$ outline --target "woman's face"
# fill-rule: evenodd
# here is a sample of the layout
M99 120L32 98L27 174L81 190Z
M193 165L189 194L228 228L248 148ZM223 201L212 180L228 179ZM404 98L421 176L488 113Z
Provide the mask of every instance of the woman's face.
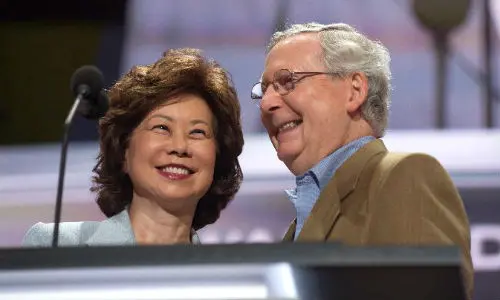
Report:
M150 112L141 123L133 132L125 156L124 170L130 176L134 190L134 198L139 197L155 201L161 206L167 209L179 210L194 209L200 199L208 190L213 180L217 149L214 124L214 117L209 107L203 98L189 93L172 99L167 99L165 104Z

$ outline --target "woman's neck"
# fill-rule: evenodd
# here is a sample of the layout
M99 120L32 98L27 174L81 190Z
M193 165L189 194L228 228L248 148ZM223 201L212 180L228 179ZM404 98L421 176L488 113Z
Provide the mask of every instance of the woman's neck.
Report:
M185 244L191 242L191 230L192 220L194 212L177 215L168 212L155 202L144 198L134 197L129 209L131 224L137 244Z

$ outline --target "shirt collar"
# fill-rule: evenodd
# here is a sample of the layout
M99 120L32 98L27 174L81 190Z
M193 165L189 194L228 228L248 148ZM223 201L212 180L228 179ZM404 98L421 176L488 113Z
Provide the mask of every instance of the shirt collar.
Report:
M318 184L321 191L325 186L326 186L334 174L337 169L348 159L356 152L365 145L375 139L373 136L365 136L349 143L343 146L332 153L326 157L313 167L310 171L314 174L317 179Z
M348 143L327 156L305 173L295 177L297 186L301 184L306 176L311 176L321 190L326 186L338 168L357 151L365 145L376 138L372 136L365 136ZM295 188L284 190L289 199L291 200L294 204L297 198L296 186Z

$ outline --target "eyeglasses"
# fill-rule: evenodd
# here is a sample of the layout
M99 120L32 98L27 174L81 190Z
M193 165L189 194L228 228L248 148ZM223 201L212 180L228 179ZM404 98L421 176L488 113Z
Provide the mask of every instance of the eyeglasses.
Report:
M330 75L339 75L335 73L325 72L293 72L287 69L282 69L274 72L273 80L269 83L265 83L259 82L254 85L251 91L251 98L259 103L268 88L269 84L272 84L275 90L282 96L289 94L290 92L294 90L296 84L303 79L309 77L317 75L325 74Z

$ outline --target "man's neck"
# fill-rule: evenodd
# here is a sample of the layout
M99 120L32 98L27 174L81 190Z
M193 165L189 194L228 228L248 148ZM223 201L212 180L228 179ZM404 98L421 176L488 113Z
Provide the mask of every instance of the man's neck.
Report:
M369 131L364 132L360 131L355 134L347 135L343 138L339 144L328 152L325 151L322 155L315 155L316 160L308 160L307 158L303 159L297 159L292 163L287 165L288 169L296 176L300 176L304 174L310 170L324 159L337 151L343 147L355 141L367 136L373 136L373 132Z

